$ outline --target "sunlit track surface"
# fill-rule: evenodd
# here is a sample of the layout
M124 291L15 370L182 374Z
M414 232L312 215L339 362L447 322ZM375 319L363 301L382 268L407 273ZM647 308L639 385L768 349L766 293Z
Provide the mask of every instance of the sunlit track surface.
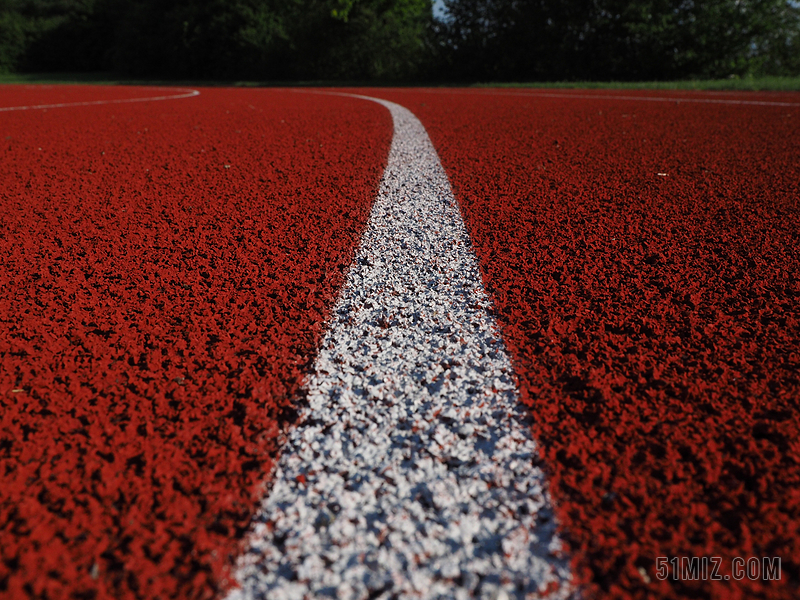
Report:
M269 479L330 321L342 323L332 311L361 238L389 155L392 127L389 112L370 101L278 89L203 88L199 96L161 101L106 103L123 98L150 98L164 93L134 86L0 86L0 106L65 105L54 109L0 112L0 598L163 600L164 598L221 598ZM572 582L585 600L795 600L800 597L800 95L781 93L557 92L558 98L508 91L387 89L362 92L397 102L422 120L453 188L488 296L450 322L451 312L419 312L436 328L407 358L426 350L437 360L409 377L386 377L382 382L353 370L351 383L374 398L405 382L432 401L449 393L465 367L440 360L458 323L481 321L480 308L490 306L512 363L520 401L532 418L511 410L513 423L532 431L535 448L521 437L527 463L547 474L550 509L541 483L528 483L533 509L540 508L534 530L555 521L568 556L556 559L556 576L569 558ZM436 416L423 402L423 422L396 428L388 440L375 435L355 452L409 437L433 473L446 453L460 460L463 438L445 409ZM491 576L473 579L460 566L422 555L415 566L421 588L511 596ZM656 557L722 557L722 581L656 577ZM725 580L732 558L781 557L781 580ZM343 595L386 595L386 572L357 561L352 581L339 583ZM403 341L396 329L414 319L386 311L352 325ZM485 433L484 442L509 422L489 412L483 424L470 420L462 435ZM328 534L345 521L324 506L306 531ZM351 429L341 431L361 440L373 434L364 410L345 414ZM388 471L361 483L382 494L402 486ZM291 463L297 490L310 496L316 475ZM385 266L383 255L352 268L362 278ZM331 569L313 559L296 570L320 579ZM424 518L443 496L432 493L416 498ZM386 337L370 369L390 360ZM469 466L447 459L443 480ZM428 292L427 282L408 279L391 283ZM495 386L512 403L508 371ZM344 346L323 346L330 368ZM379 403L381 419L407 409ZM494 487L475 496L494 503ZM683 97L737 102L682 102ZM329 416L337 409L325 404L319 412Z
M279 90L206 88L195 97L119 104L107 100L159 97L164 92L145 87L87 86L0 86L0 105L72 104L57 109L0 112L0 509L0 598L126 600L215 597L225 568L261 497L261 485L273 466L281 431L291 424L303 377L311 363L367 220L391 142L391 116L380 106L350 98L301 95Z
M172 93L140 97L126 98L114 98L98 100L48 103L14 106L0 107L0 112L36 110L43 110L59 108L86 106L96 106L114 104L124 104L146 102L156 102L170 100L176 100L190 98L200 95L200 91L191 89L171 88L153 88L153 90L166 91L171 91Z
M563 557L530 426L520 411L511 366L495 327L470 245L445 174L421 123L399 105L383 102L393 113L395 132L388 164L364 237L307 385L309 406L300 425L291 433L236 575L242 587L228 599L368 598L566 598L573 595L567 559Z
M577 92L590 98L549 98L500 90L380 90L363 91L405 105L422 120L444 165L463 214L520 386L521 398L535 416L533 432L545 464L557 515L587 597L609 600L697 598L794 600L800 596L800 464L797 441L800 437L800 253L800 106L616 100L607 92ZM721 579L657 578L657 557L722 557ZM735 578L731 566L735 558L781 557L781 580ZM776 99L800 105L800 93L695 94L672 95L751 101ZM625 96L666 96L657 89Z
M628 94L614 93L607 90L599 90L594 93L584 93L580 90L559 92L540 89L515 88L509 89L498 88L490 89L473 88L453 89L421 88L416 92L449 95L479 95L499 97L505 96L546 99L587 100L606 100L656 103L729 105L733 106L800 107L800 101L796 100L796 94L781 92L716 92L669 91L642 91L637 94Z

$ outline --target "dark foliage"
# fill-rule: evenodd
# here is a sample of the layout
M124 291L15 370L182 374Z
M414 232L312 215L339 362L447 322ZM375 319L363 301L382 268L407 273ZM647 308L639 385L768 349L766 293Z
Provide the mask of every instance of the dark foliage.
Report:
M613 0L445 0L451 17L440 27L441 46L447 50L448 62L454 76L466 79L512 80L529 79L670 79L682 77L721 77L746 74L793 74L800 71L800 4L784 0L717 0L703 3L690 0L641 0L634 2Z
M800 4L791 0L638 0L634 2L618 0L445 0L450 16L439 28L440 47L446 49L447 63L454 77L469 79L509 80L596 79L671 79L683 77L722 77L747 74L795 74L800 72Z
M425 43L432 18L431 0L0 0L0 71L111 71L132 76L229 80L240 78L263 80L309 78L342 79L402 79L416 75L427 56Z
M800 73L800 3L796 0L634 0L444 0L448 15L437 20L432 16L432 0L0 0L0 71L103 71L148 78L284 80L374 80L395 81L431 78L455 81L646 79L756 75L791 75Z

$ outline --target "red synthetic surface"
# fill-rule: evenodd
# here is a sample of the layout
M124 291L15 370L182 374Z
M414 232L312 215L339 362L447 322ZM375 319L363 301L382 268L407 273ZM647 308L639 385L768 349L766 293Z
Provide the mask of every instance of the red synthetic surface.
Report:
M286 91L205 89L199 97L181 100L0 113L0 433L0 596L7 598L210 598L259 497L259 484L269 471L282 425L291 420L298 397L299 376L310 363L324 321L362 231L388 152L392 121L384 108L364 101ZM0 106L164 95L164 89L0 86Z
M188 88L148 87L115 86L45 85L4 85L0 90L0 109L15 107L30 107L40 105L91 102L109 102L118 103L122 101L126 103L133 99L140 100L146 98L169 96L180 96L193 92Z
M408 107L423 121L439 153L458 197L519 376L524 401L532 408L558 511L589 598L800 598L800 416L800 106L785 107L609 100L601 95L648 95L641 92L603 92L595 99L532 97L521 91L370 91ZM781 582L656 582L654 567L657 556L723 556L728 574L732 557L782 557ZM800 94L680 94L673 96L739 98L800 103Z

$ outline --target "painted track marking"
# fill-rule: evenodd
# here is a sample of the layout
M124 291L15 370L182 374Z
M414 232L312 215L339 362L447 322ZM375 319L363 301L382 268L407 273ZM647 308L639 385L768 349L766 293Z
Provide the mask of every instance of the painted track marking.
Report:
M21 106L13 107L0 107L0 112L34 110L79 106L87 106L113 104L119 104L156 101L173 100L194 97L200 95L199 90L184 89L182 94L174 95L165 95L152 97L119 99L76 102ZM171 88L161 88L164 89L173 89Z
M496 328L471 245L445 173L423 126L410 111L388 101L359 96L382 104L392 112L394 132L389 159L366 230L306 386L309 401L298 426L291 431L234 575L241 587L230 592L228 599L337 597L342 598L412 598L523 597L534 592L551 599L575 596L567 557L562 555L551 505L524 408L519 405L511 364Z
M800 102L790 102L728 99L720 98L700 98L641 96L576 94L569 94L545 92L540 93L536 92L511 92L488 90L457 90L419 89L414 91L429 93L461 93L481 95L540 98L574 99L640 101L675 103L678 104L687 103L768 106L793 107L800 107Z

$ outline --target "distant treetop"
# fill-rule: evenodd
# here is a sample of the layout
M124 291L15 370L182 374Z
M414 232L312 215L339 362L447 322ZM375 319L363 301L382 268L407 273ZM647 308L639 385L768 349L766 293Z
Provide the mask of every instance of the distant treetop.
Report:
M146 78L281 80L400 81L427 79L459 81L617 80L800 74L800 3L788 0L437 0L181 0L0 0L0 72L67 72L102 71Z

